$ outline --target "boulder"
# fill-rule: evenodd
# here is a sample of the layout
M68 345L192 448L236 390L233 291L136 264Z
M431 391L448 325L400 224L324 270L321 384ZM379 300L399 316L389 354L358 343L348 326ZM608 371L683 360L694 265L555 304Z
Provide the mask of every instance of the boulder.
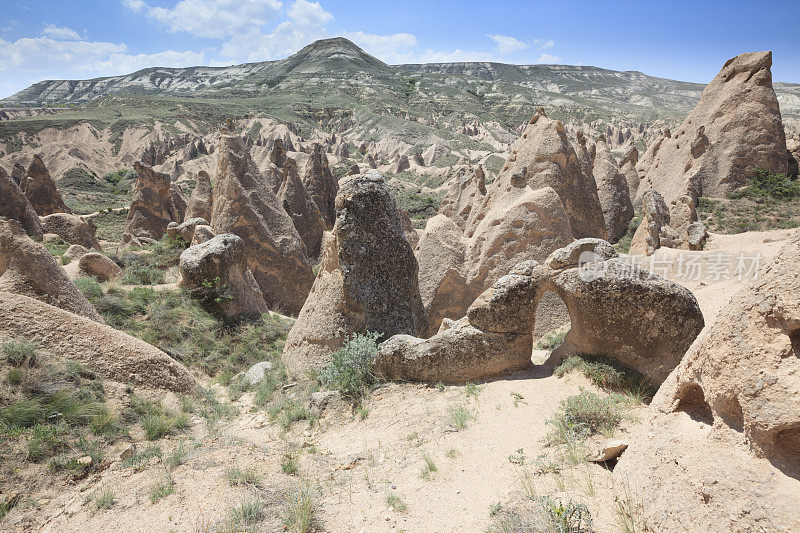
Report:
M287 159L282 170L281 184L278 193L278 198L286 212L292 220L294 226L306 247L309 256L314 258L319 257L322 237L326 224L315 202L303 185L299 177L294 159Z
M170 222L181 223L183 218L179 205L175 205L176 196L170 184L170 178L168 174L158 172L137 162L133 165L137 176L133 189L131 205L128 211L125 232L137 237L158 240L163 236Z
M650 147L644 157L640 173L645 173L641 187L655 189L662 195L668 205L681 196L688 195L696 200L701 196L725 198L729 192L748 183L748 174L755 166L780 173L787 171L786 142L778 101L773 89L771 71L772 53L767 51L742 54L727 61L720 72L705 88L699 102L673 134L664 137Z
M251 158L249 151L239 136L222 134L219 141L217 175L215 181L211 225L215 233L232 233L239 236L244 242L247 258L247 264L262 292L268 307L295 316L301 309L313 282L313 275L305 246L290 218Z
M661 246L672 246L676 244L675 234L669 225L670 221L670 214L662 195L652 189L648 189L643 193L641 201L643 214L643 220L635 232L631 242L630 253L637 253L651 255Z
M456 322L446 320L439 333L427 339L416 338L409 335L396 335L381 344L372 370L375 374L387 379L453 383L461 383L483 379L530 366L532 338L530 333L492 333L480 330L463 319Z
M44 232L36 212L31 205L28 199L2 167L0 167L0 217L5 217L17 221L30 237L36 240L42 240Z
M244 379L252 386L256 386L263 380L266 373L272 370L273 364L268 361L262 361L251 366L245 374Z
M32 160L26 172L25 178L20 183L20 188L28 199L35 212L40 216L45 216L57 212L71 213L70 209L65 204L62 197L48 171L38 154L33 156Z
M405 235L397 208L383 177L374 170L366 174L347 178L343 183L336 200L336 220L332 233L326 235L320 269L308 299L287 338L283 354L284 363L290 372L298 373L304 369L325 364L333 353L353 334L367 331L376 332L386 337L400 333L417 334L424 326L424 313L418 287L416 259Z
M234 234L220 234L203 243L189 247L181 253L179 264L180 278L178 285L194 296L202 299L226 317L231 319L246 316L259 316L268 310L262 294L252 274L248 268L244 241Z
M199 244L205 242L209 240L215 236L213 229L210 225L199 225L195 226L192 238L190 245L194 245Z
M314 143L312 152L306 163L301 180L308 193L316 204L326 224L326 229L331 229L335 221L335 200L339 185L329 168L328 160L320 144Z
M84 254L89 253L88 249L81 245L71 245L65 252L62 257L72 261L79 258Z
M102 251L100 243L96 236L97 229L93 222L77 215L66 213L54 213L40 218L44 232L55 234L68 243L81 245L86 248L94 248L95 250Z
M0 291L28 296L102 323L102 318L68 277L64 270L44 246L31 240L16 221L0 218Z
M196 229L199 226L209 227L208 220L197 217L195 218L187 218L183 223L179 224L172 222L167 226L166 234L171 238L179 238L188 244L193 242Z
M213 191L210 177L206 171L199 171L196 184L188 201L185 214L185 219L200 218L210 221L211 215Z
M79 257L76 261L71 262L64 270L70 270L74 269L74 276L69 276L73 279L79 276L88 276L96 278L99 282L105 282L117 276L122 273L122 269L111 259L107 256L96 252L87 252Z
M616 161L609 149L604 136L599 136L596 145L596 153L593 166L593 175L597 185L598 195L602 210L609 242L615 242L626 234L629 221L633 218L634 214L633 206L630 198L627 181L619 169Z
M105 378L149 389L166 390L183 393L191 393L198 384L191 373L182 365L163 352L145 342L105 325L30 297L9 292L0 292L0 342L12 339L28 339L36 343L41 349L64 358L84 365Z

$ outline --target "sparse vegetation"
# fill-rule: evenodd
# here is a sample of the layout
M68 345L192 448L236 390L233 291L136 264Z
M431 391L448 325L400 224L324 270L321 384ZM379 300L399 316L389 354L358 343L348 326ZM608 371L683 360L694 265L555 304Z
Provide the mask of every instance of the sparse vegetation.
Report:
M561 377L573 371L578 371L584 374L592 383L604 389L625 394L640 403L650 400L655 392L655 387L641 374L631 369L626 368L611 360L603 357L581 354L567 357L559 366L554 369L554 374Z
M248 495L235 506L229 510L225 527L231 531L249 531L265 518L265 506L262 500L255 495Z
M251 467L244 467L234 466L226 469L225 475L229 485L234 486L252 486L256 487L261 485L261 477L255 469Z
M434 473L438 471L438 467L433 460L427 453L422 453L422 459L424 464L421 473L421 477L427 481Z
M113 489L105 488L100 493L95 495L95 508L98 510L104 510L112 508L117 502L116 494Z
M449 407L447 412L448 416L447 421L450 427L455 430L461 430L466 428L469 421L474 420L475 416L474 412L464 405L456 404Z
M622 419L618 404L609 396L601 396L585 390L581 390L580 394L569 397L562 401L554 417L546 422L553 428L546 438L548 444L557 445L568 445L575 441L581 441L593 434L600 433L611 435Z
M131 407L138 417L146 436L147 440L154 441L169 435L173 435L188 427L188 416L184 413L176 413L164 407L159 403L147 400L136 396L131 396Z
M403 500L396 494L392 492L387 494L386 501L387 505L390 509L400 513L405 513L407 510L407 506Z
M563 343L565 339L567 331L561 331L563 332L552 333L548 333L545 338L539 341L537 348L541 350L549 350L551 351Z
M304 483L299 485L289 493L283 520L285 528L292 533L307 533L311 531L316 521L315 513L316 511L313 489L308 484Z
M167 496L175 492L175 482L171 472L168 468L165 467L162 476L155 484L150 487L149 496L151 503L155 503Z
M343 397L357 402L364 397L376 380L371 371L371 365L377 353L379 334L372 332L355 335L348 340L342 348L333 354L331 362L320 370L319 376L321 383L333 389L339 390Z
M629 221L626 232L614 245L617 251L621 253L629 253L633 237L637 229L641 223L644 215L641 213L637 212L631 220Z

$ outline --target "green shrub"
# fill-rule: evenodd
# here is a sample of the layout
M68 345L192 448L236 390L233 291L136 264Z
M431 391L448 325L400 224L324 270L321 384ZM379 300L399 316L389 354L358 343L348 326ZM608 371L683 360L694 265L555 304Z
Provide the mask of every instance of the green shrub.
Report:
M236 466L226 469L226 477L230 486L243 486L248 485L258 487L261 483L261 476L252 468L243 468Z
M2 351L7 362L14 367L20 367L24 365L33 366L36 364L36 345L27 341L11 340L2 344Z
M549 497L539 497L537 501L546 524L550 527L552 531L568 533L575 533L592 531L592 519L589 510L585 504L580 503L576 503L569 499L566 503L560 500L554 500Z
M372 332L354 335L342 348L333 354L331 362L320 370L319 376L322 383L332 389L339 390L343 397L356 401L363 397L377 380L371 371L372 364L377 354L377 349L379 334Z
M93 301L99 298L103 295L103 290L100 284L92 277L79 277L74 280L74 282L77 287L89 301Z
M618 406L611 397L598 395L582 389L580 394L568 397L561 402L555 416L546 422L554 428L546 437L549 444L570 444L576 440L580 441L596 433L611 434L621 421L622 417Z
M128 285L152 285L163 284L165 280L165 272L147 264L139 263L135 263L125 268L121 280L122 283Z
M800 195L800 187L798 183L797 177L788 177L782 173L775 173L766 169L756 167L750 171L750 184L747 192L754 195L762 197L770 197L784 199L795 198Z
M629 395L639 402L649 401L655 393L655 389L647 378L634 370L626 368L611 360L598 356L581 354L568 356L554 371L555 376L562 377L572 371L580 371L594 384L604 389Z

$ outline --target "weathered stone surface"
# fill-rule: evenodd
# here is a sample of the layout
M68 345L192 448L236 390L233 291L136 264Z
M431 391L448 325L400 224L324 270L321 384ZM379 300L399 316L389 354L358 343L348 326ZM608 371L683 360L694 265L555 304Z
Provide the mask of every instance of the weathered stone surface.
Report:
M87 220L80 216L66 213L55 213L40 218L44 233L52 233L57 235L70 244L78 244L88 248L93 248L99 251L103 251L100 243L96 236L97 228L91 220Z
M265 373L271 371L273 367L272 363L268 361L262 361L251 366L245 374L245 378L250 385L254 386L261 382L264 379Z
M195 231L198 226L210 227L207 219L199 218L187 218L183 223L179 224L173 222L168 225L166 233L170 238L180 238L187 243L193 243Z
M90 276L95 278L101 282L107 281L121 274L122 270L112 259L102 254L95 252L87 252L79 257L74 263L76 270L76 276ZM68 268L72 267L72 263L66 267Z
M105 325L30 297L10 292L0 292L0 343L12 339L28 339L36 343L42 350L84 365L106 378L148 389L159 389L189 394L198 383L186 368L163 352L145 342Z
M102 318L67 276L64 270L44 246L31 240L16 221L0 218L0 290L31 297L102 323Z
M638 162L638 150L635 145L631 145L626 150L619 164L620 171L624 176L628 186L629 196L632 202L637 198L639 187L640 177L637 171L636 166Z
M671 136L667 136L649 148L643 159L641 169L645 175L641 187L656 189L670 206L679 196L688 195L695 199L701 196L724 197L731 191L747 183L749 171L755 166L778 172L785 172L787 167L786 141L777 98L773 90L771 72L772 52L755 52L742 54L727 61L722 69L706 87L698 104Z
M44 233L39 218L30 203L28 199L2 167L0 167L0 216L15 220L17 221L30 237L36 240L41 240Z
M302 182L308 193L315 202L326 224L326 229L331 229L335 221L335 200L339 186L338 182L333 176L329 168L329 163L321 145L314 143L312 152L306 163L302 177Z
M424 326L424 314L417 281L417 261L405 236L397 209L388 187L379 173L371 172L345 179L336 199L336 222L331 234L326 234L320 270L308 299L287 338L283 356L287 369L294 372L326 363L331 353L340 347L350 334L372 330L386 336L402 333L417 334Z
M610 243L601 239L591 238L585 238L574 241L566 246L557 250L550 254L544 262L550 268L556 270L571 267L578 266L582 263L597 261L602 261L618 257L618 253Z
M83 255L90 252L88 249L81 245L71 245L66 251L63 255L63 257L68 259L71 261L77 259Z
M211 219L212 204L213 198L213 191L210 177L206 171L199 171L196 184L188 201L185 214L185 219L200 218L207 220Z
M247 148L238 135L220 135L217 172L215 183L211 225L216 234L231 233L238 235L244 242L247 255L247 264L262 292L268 307L295 316L301 309L313 282L313 276L305 246L292 222L268 184L256 167Z
M574 149L567 137L563 126L559 121L548 118L541 108L528 124L494 183L494 187L489 192L490 201L501 191L510 187L527 186L534 190L546 187L552 187L561 199L572 229L574 238L593 237L605 238L606 234L602 211L596 188L590 176L584 175Z
M602 210L609 242L615 242L627 233L628 222L634 217L634 209L630 198L627 181L619 169L616 161L609 149L604 137L600 136L596 144L596 154L593 167L593 173L598 189L598 195Z
M286 212L290 217L306 248L309 256L315 258L319 256L323 232L325 231L325 222L315 202L303 185L299 177L294 159L287 159L282 170L281 183L278 193L278 198Z
M480 209L487 191L484 173L468 167L458 169L455 176L456 182L445 195L440 204L438 213L449 218L463 231L466 227L467 223L474 208Z
M745 285L722 311L712 326L686 355L680 365L658 393L654 405L667 412L678 410L704 412L713 421L743 433L750 448L759 456L766 457L773 466L796 479L800 478L800 298L800 235L796 234L793 240L785 245L774 260L757 279Z
M523 368L531 364L532 337L530 333L490 333L477 329L463 319L457 322L446 321L439 333L427 339L418 338L407 335L395 335L380 345L373 369L376 374L387 379L456 383L482 379Z
M151 168L136 162L133 167L137 175L132 194L132 199L127 218L125 232L139 238L146 238L160 240L166 231L168 225L171 221L179 224L184 220L179 205L174 204L175 196L171 187L169 175L155 171Z
M70 209L66 206L61 195L39 155L37 153L33 158L26 172L25 178L20 183L20 188L28 199L35 212L40 216L44 216L58 212L71 213Z
M642 203L643 219L633 236L630 248L630 253L642 253L651 256L662 244L662 237L664 240L663 246L671 246L675 244L672 231L668 230L670 219L670 214L662 195L651 189L647 189L642 196Z
M264 298L252 274L247 267L245 245L242 239L232 234L220 234L205 242L188 248L181 253L179 264L180 276L179 286L185 289L194 296L201 298L228 318L235 318L243 316L257 316L268 311Z
M611 259L604 262L592 263L587 267L567 269L550 278L554 292L565 302L570 315L571 327L564 342L553 354L583 353L606 356L623 365L638 371L656 384L661 383L675 367L704 326L703 316L695 298L687 289L619 259Z
M207 241L214 237L215 233L210 225L197 225L194 229L193 236L190 244L193 245L199 244Z

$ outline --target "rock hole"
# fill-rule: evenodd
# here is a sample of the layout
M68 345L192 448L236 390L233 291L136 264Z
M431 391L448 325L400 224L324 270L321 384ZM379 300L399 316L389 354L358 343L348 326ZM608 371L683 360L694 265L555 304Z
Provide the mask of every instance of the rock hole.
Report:
M736 397L732 397L720 402L717 411L724 423L733 429L738 432L742 432L744 428L743 412L740 403Z
M776 434L773 447L769 456L770 461L784 473L793 478L800 479L800 425L780 431Z
M533 336L534 340L533 349L533 362L538 365L544 363L549 357L551 352L562 344L564 336L571 323L568 310L562 299L552 291L547 291L542 294L537 303Z
M788 332L788 334L795 357L800 357L800 330L796 330Z
M677 410L685 412L694 420L709 425L713 424L713 413L708 403L706 402L702 388L697 383L692 383L684 386L678 394L679 400Z

